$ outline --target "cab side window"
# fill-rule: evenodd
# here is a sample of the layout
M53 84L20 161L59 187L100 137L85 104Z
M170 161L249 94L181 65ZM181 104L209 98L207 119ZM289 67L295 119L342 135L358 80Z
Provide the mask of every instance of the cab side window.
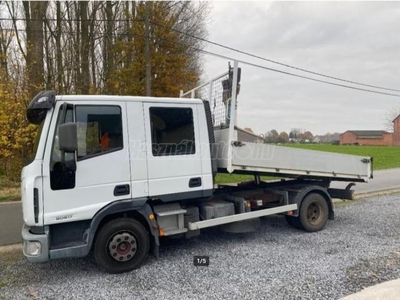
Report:
M76 108L76 114L78 145L77 157L78 161L84 159L103 154L114 151L121 150L123 146L122 121L121 110L120 106L92 106L78 105Z
M65 153L65 166L61 162L61 152L59 148L59 126L64 123L73 122L73 105L68 105L66 110L65 119L63 121L63 108L61 106L58 114L54 137L53 142L50 163L50 181L51 189L54 190L71 189L75 187L75 172L70 170L68 166L75 161L75 153Z
M194 125L193 118L193 112L191 108L156 107L151 107L150 110L151 134L152 146L152 152L153 156L185 155L195 154L196 151L195 146Z

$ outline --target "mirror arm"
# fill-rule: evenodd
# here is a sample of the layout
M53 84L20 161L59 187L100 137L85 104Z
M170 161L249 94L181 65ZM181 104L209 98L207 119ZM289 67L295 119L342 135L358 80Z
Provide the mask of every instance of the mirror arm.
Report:
M60 156L61 160L61 163L63 171L63 172L66 171L65 155L65 151L63 150L61 150L61 158Z

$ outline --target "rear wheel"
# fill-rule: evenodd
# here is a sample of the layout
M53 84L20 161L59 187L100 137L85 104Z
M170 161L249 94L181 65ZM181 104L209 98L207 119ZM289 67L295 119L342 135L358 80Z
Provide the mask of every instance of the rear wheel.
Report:
M301 203L299 215L299 221L302 227L305 231L312 232L318 231L323 229L327 223L329 210L328 205L326 199L321 195L316 193L312 193L307 195L305 199Z
M94 254L97 264L106 271L110 273L120 273L130 271L140 266L146 258L149 251L150 243L149 234L142 224L135 220L127 218L119 218L108 222L99 230L94 247Z

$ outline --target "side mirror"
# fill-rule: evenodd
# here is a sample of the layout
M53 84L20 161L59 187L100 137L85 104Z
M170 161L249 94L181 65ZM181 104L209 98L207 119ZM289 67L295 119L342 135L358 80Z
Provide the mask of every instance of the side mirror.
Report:
M77 151L77 124L75 123L64 123L59 126L59 147L61 151L68 152L73 152Z

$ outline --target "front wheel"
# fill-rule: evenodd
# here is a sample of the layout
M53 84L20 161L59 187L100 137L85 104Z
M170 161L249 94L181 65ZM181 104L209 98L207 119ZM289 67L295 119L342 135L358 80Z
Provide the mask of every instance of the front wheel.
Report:
M120 273L127 272L139 267L145 260L149 251L150 243L149 234L142 224L135 220L127 218L118 218L110 221L102 226L97 235L94 247L94 256L97 264L106 271L110 273Z
M305 197L300 206L299 219L301 225L304 230L309 232L313 232L322 230L325 226L327 222L328 218L329 211L327 202L325 198L321 195L316 193L311 193Z

